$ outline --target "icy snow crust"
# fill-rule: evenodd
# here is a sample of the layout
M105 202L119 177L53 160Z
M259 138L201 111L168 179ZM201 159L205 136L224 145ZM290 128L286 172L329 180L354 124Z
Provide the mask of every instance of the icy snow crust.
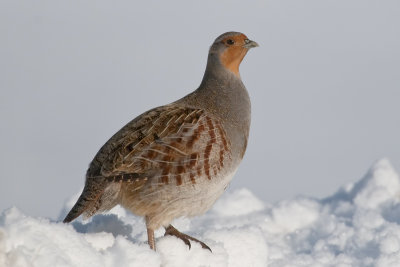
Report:
M396 267L400 266L400 186L399 177L386 159L376 163L359 182L343 187L333 196L320 200L307 197L299 197L274 204L263 203L248 190L242 189L232 193L226 193L206 215L191 219L180 219L173 222L177 228L206 242L212 248L213 253L201 248L199 244L193 243L190 250L183 242L174 237L163 237L163 231L156 232L158 253L151 251L146 243L146 231L142 219L132 215L121 208L116 208L106 215L99 215L86 222L78 221L70 225L41 218L34 218L24 214L16 208L5 210L0 217L0 266L175 266L270 266L274 267L293 266L369 266ZM78 196L74 196L66 205L61 217L68 211Z

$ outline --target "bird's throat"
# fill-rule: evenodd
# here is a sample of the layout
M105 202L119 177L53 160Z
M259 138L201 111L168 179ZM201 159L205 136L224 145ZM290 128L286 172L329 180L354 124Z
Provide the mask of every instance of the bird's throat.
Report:
M240 47L232 47L228 49L227 49L221 54L220 59L221 62L224 67L233 73L238 77L240 77L239 70L239 66L247 52L247 49Z

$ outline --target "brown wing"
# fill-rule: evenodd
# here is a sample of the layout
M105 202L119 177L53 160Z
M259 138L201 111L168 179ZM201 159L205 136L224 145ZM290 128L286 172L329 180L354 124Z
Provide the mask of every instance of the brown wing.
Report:
M161 183L168 183L173 178L178 186L189 181L193 183L199 174L204 174L209 180L222 168L228 154L228 142L224 131L219 122L206 115L203 110L173 106L163 106L141 116L142 118L125 127L117 134L119 138L113 137L105 146L113 147L106 158L102 162L99 173L102 177L109 177L116 180L125 179L139 179L143 178L154 179L158 178ZM103 156L99 154L96 158Z

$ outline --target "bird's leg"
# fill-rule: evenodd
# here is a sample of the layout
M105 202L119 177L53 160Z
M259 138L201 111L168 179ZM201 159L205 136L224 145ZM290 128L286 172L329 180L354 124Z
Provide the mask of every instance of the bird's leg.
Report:
M202 248L210 250L211 253L212 251L206 244L199 240L188 235L184 234L180 232L175 228L171 225L169 225L169 226L165 228L165 232L164 236L169 235L171 235L176 237L182 240L185 244L189 246L189 250L191 247L190 240L197 242L201 244Z
M155 251L156 251L155 241L154 234L154 230L150 228L149 227L149 218L150 217L146 216L146 223L148 239L148 243L151 249Z

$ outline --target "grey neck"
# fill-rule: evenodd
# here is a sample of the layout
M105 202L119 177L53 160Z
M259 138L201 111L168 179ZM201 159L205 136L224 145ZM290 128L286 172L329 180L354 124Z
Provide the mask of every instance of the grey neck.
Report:
M243 156L247 145L248 135L249 135L251 108L249 96L247 91L240 78L222 66L217 57L210 53L204 77L199 88L190 94L179 100L175 103L182 103L186 106L190 106L194 108L199 108L207 111L209 115L214 117L222 121L232 146L233 155L239 155L234 160L237 164Z
M224 67L221 63L217 54L215 53L210 53L208 59L207 65L203 79L198 89L184 98L184 101L200 108L204 108L223 120L239 126L248 127L250 122L250 101L247 90L239 77Z

